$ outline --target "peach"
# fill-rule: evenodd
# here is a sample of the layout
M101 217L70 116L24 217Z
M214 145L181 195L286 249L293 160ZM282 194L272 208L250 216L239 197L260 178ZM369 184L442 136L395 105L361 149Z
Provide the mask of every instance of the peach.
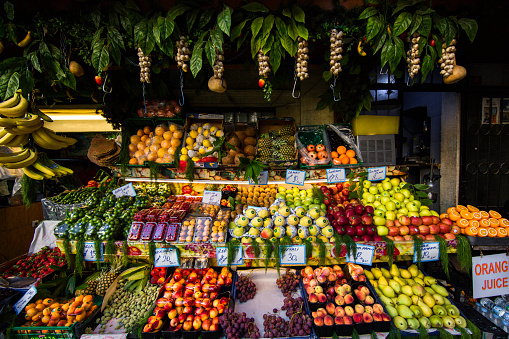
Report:
M335 312L335 305L332 303L328 303L326 306L326 310L329 315L333 315Z
M346 315L345 311L342 306L337 306L335 309L335 316L339 316L342 317Z
M340 306L345 304L345 300L344 299L341 295L337 295L334 300L336 304L336 305Z
M371 314L375 313L373 311L373 310L372 306L367 305L367 306L364 307L364 312Z
M359 313L355 313L354 315L353 313L353 319L355 323L359 324L363 322L363 315Z
M373 320L376 322L380 322L383 321L382 315L377 313L375 313L371 316L373 316Z
M327 298L325 294L321 293L319 294L318 295L318 301L321 303L325 303L327 300ZM352 300L353 302L353 297Z
M377 303L372 306L373 308L374 313L378 314L382 314L383 313L383 309L382 305Z
M330 315L326 315L324 318L324 324L327 326L333 326L334 324L334 320Z
M354 301L354 299L352 295L351 294L347 294L344 296L344 300L346 304L352 304Z
M356 304L354 310L355 308L355 312L358 313L364 313L364 306L360 305L361 304Z
M324 318L327 314L327 313L326 309L322 308L318 308L316 312L317 313L317 317L319 317Z
M318 298L317 294L313 293L310 293L308 297L308 301L311 303L316 303L318 302Z
M347 315L348 316L344 316L343 319L343 321L345 325L350 325L354 322L352 322L352 318L351 317Z
M363 316L363 321L366 323L371 323L373 321L373 317L369 313L365 313L361 316Z
M364 301L366 304L370 305L374 304L374 298L372 296L368 295Z
M345 314L349 316L354 316L352 315L356 312L354 312L354 308L351 306L346 306L345 308L344 306Z
M324 325L324 319L321 317L316 317L315 319L314 317L314 322L315 326L320 327Z
M341 316L336 316L334 319L335 324L338 325L342 325L344 324L343 317Z

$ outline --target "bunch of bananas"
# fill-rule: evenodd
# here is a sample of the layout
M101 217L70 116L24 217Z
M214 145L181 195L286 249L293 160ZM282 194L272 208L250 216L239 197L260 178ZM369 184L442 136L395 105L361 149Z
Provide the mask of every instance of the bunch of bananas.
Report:
M52 179L50 178L65 176L74 172L70 169L59 165L52 161L43 153L37 153L30 149L25 149L21 151L10 153L0 153L0 166L10 169L22 169L26 175L35 180Z
M19 89L14 95L14 96L7 100L0 103L0 115L2 115L11 118L16 118L23 117L27 111L29 104L28 100L23 97Z

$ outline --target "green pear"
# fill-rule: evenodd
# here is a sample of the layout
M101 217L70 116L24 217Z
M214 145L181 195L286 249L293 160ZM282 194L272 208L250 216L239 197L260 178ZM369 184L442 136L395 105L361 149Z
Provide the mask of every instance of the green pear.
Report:
M412 301L410 297L404 294L400 294L397 299L397 303L398 305L402 305L411 306L412 305Z
M409 319L414 317L413 313L408 306L404 305L398 305L396 308L398 312L399 316L404 317L402 318Z
M434 298L428 293L426 293L422 299L430 308L434 307L436 303Z
M392 301L393 300L385 296L381 293L379 295L380 300L387 306L388 305L389 305L394 307L395 305L396 304Z
M412 277L417 277L419 273L419 269L418 269L417 265L413 264L412 265L408 267L408 271L409 271Z
M381 286L381 285L388 286L388 282L386 278L383 275L378 281L378 285Z
M390 280L389 281L389 286L393 289L396 294L400 294L401 292L401 285L396 281L392 279Z
M411 330L416 330L420 327L420 323L418 319L414 318L411 318L407 319L408 328L413 329Z
M377 294L377 295L382 296L383 296L383 294L379 288L378 287L374 287L375 291Z
M434 278L430 276L425 276L423 279L425 283L428 286L432 286L430 285L436 284L437 280Z
M422 311L419 306L415 305L412 305L409 307L410 309L413 313L416 318L421 318L419 317L423 316Z
M387 311L387 312L391 317L392 318L396 317L397 315L398 317L398 313L396 309L396 308L390 305L385 305L385 307Z
M364 273L369 280L373 280L375 279L373 273L372 273L368 270L364 270Z
M392 287L388 286L380 285L379 287L384 295L387 297L391 298L395 297L395 293Z
M451 303L449 299L448 298L444 298L444 305L450 305Z
M378 268L375 268L377 267L371 269L371 273L373 274L374 278L378 280L382 275L382 273L379 268L378 270Z
M398 282L401 286L407 285L407 284L405 280L399 277L394 277L393 279Z
M461 315L458 309L455 305L446 305L445 308L447 312L448 316L450 316L452 318L456 318Z
M422 327L426 329L427 329L431 328L431 324L430 320L426 317L422 316L424 317L419 318L419 321Z
M435 302L435 304L440 305L444 305L445 303L443 296L442 296L439 294L435 293L431 296L434 298Z
M418 304L418 305L421 309L423 315L428 318L433 315L432 309L426 304L422 301L421 300Z
M383 275L386 279L391 279L391 277L392 277L390 272L388 272L390 271L384 268L381 268L381 271Z
M423 279L424 279L425 276L424 275L422 271L419 271L418 275L417 276L418 278Z
M395 265L397 264L392 264L390 271L390 273L392 276L393 277L399 277L400 275L399 268Z
M378 287L378 281L376 280L370 280L370 282L373 286L374 287Z
M436 315L431 315L433 316L429 317L429 321L431 322L432 327L437 328L441 328L443 327L443 323L442 318Z
M435 292L445 297L448 297L449 294L447 290L443 286L436 284L434 284L430 286Z
M412 287L408 285L404 285L403 287L402 285L401 292L410 297L413 295Z
M436 315L443 317L447 315L447 311L446 310L443 306L439 305L435 305L433 308L433 313Z
M464 317L460 316L458 316L458 317L454 319L456 324L457 325L462 328L466 328L467 327L467 323Z
M414 280L418 285L419 283L419 285L424 287L425 285L424 281L418 277L415 277Z
M406 319L400 316L397 316L393 318L394 325L400 330L406 330L408 326Z
M425 289L428 293L432 295L435 294L434 290L432 289L430 288L432 287L426 286Z
M446 328L453 328L457 325L456 324L454 320L454 319L448 316L444 316L443 318L442 316L443 326Z
M408 285L412 286L416 284L414 280L410 278L406 278L408 279L405 279Z
M412 300L412 304L414 305L418 305L419 301L423 301L422 300L419 296L415 295L412 295L411 300Z
M400 271L400 276L405 279L411 278L412 276L408 270L406 269L402 269L398 270Z
M425 295L425 291L423 287L420 285L416 284L412 286L412 290L414 294L414 295L418 295L419 297L423 297Z

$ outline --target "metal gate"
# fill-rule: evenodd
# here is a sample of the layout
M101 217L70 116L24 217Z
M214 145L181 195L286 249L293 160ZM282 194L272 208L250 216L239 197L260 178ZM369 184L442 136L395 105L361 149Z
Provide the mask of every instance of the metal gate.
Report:
M460 146L461 162L459 202L464 205L468 204L473 205L483 210L496 210L508 217L509 213L509 92L501 93L462 93L461 140Z

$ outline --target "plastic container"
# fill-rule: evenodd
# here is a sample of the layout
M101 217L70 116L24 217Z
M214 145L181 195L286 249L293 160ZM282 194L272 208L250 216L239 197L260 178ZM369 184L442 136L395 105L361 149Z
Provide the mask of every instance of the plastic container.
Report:
M130 231L129 233L128 240L133 241L137 241L140 239L142 230L144 226L144 223L140 222L133 222L131 225Z
M180 227L180 223L169 223L167 227L165 239L165 242L169 243L174 242L177 240L177 237L179 233Z
M363 158L359 148L356 143L350 124L326 124L325 129L329 142L332 161L332 167L354 167L359 166L363 164ZM357 163L352 165L350 160L349 164L342 164L338 153L338 158L332 157L332 152L338 152L338 147L343 146L348 150L352 150L356 153L354 157Z
M390 134L399 134L399 116L388 116L366 115L361 115L352 121L353 128L353 132L355 136L360 135L367 135Z
M330 152L331 151L328 139L324 127L321 125L314 125L310 126L298 126L297 132L295 136L298 150L300 154L300 158L301 168L319 168L328 167L331 161Z

